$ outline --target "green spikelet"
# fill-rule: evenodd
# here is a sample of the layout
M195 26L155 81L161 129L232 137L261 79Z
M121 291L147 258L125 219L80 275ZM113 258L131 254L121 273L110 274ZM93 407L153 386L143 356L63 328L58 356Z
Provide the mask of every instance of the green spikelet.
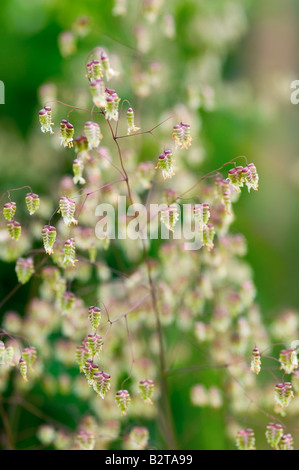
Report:
M16 263L16 271L17 277L19 282L23 284L27 283L33 274L34 272L34 267L33 258L31 257L29 258L19 258Z
M174 126L173 128L173 132L172 136L175 142L176 148L181 149L186 149L191 145L192 139L190 133L190 125L185 123L181 123L179 124Z
M62 120L60 123L60 144L64 146L65 147L69 147L69 148L73 147L73 146L74 126L69 122L66 120Z
M100 61L98 60L93 60L89 62L88 62L86 66L87 71L86 75L89 80L91 81L101 79L103 75L102 70L102 65Z
M168 208L161 211L161 221L168 229L169 230L173 232L174 231L174 227L179 218L179 214L177 205L175 204L168 207Z
M267 426L265 435L266 435L267 442L268 442L270 446L276 449L278 449L278 445L283 435L283 429L282 425L273 423L269 423Z
M30 215L32 215L37 211L40 206L40 199L38 195L33 193L28 193L25 198L25 203Z
M76 261L75 256L76 252L75 247L75 240L72 238L66 241L64 245L64 257L63 262L65 266L71 265L74 266Z
M29 368L32 369L32 367L37 358L37 354L36 349L35 347L27 347L29 348L25 348L22 353L22 356L26 363Z
M121 412L121 415L124 416L126 415L126 411L128 408L131 401L131 398L129 392L126 390L120 390L116 392L116 403L119 408Z
M100 323L101 319L101 309L97 307L93 306L89 307L89 312L88 317L92 327L95 331L97 329Z
M238 431L236 441L236 445L239 450L255 450L255 438L254 431L251 429L245 429L247 430L242 430Z
M75 354L75 358L77 363L78 363L81 373L82 372L84 371L84 367L86 363L87 360L90 359L90 353L89 351L85 346L81 345L82 346L77 346Z
M84 133L87 139L89 149L97 148L100 144L100 142L102 137L100 129L100 127L97 123L90 121L89 121L85 123L84 128Z
M251 361L251 371L258 375L260 373L261 367L261 356L260 352L258 348L254 348L252 352Z
M107 55L104 51L102 51L101 56L101 61L103 70L105 74L105 76L108 81L115 76L118 75L118 72L117 72L111 68L109 59Z
M143 380L139 382L139 392L143 401L148 404L152 404L152 402L151 398L153 394L154 390L154 382L151 380Z
M53 134L52 125L54 125L52 121L52 111L50 107L48 106L45 107L39 111L39 119L41 127L41 131L44 133L51 132L49 133Z
M87 379L89 385L93 385L93 381L94 373L98 372L98 366L91 360L87 360L84 366L83 371L84 372Z
M130 106L127 111L127 124L128 128L127 135L131 135L130 134L139 130L141 129L135 126L134 117L134 112L132 108Z
M156 165L155 169L160 169L162 173L163 179L166 179L171 178L175 175L174 168L174 163L172 151L171 149L168 149L163 152L163 154L159 155L157 167Z
M80 184L82 185L86 183L86 181L83 177L84 166L83 161L81 158L78 158L73 161L73 173L74 175L73 180L74 184Z
M284 382L286 383L280 383L275 386L275 390L274 394L275 400L278 406L282 408L284 408L288 407L291 401L294 396L292 388L292 384L288 382Z
M11 221L13 218L15 214L16 210L17 207L15 202L10 202L3 205L3 214L4 218L8 221Z
M96 393L103 399L104 399L105 395L110 388L110 386L111 376L108 374L103 372L103 371L101 372L95 372L93 376L93 387Z
M8 233L12 239L17 240L20 238L21 234L21 229L22 231L21 225L19 222L12 220L7 223L7 225Z
M195 205L193 210L194 218L198 225L198 230L201 231L203 230L204 226L206 226L210 218L210 211L209 204L205 203L201 204L197 204Z
M214 240L215 232L214 226L212 224L208 224L204 227L203 234L203 245L207 247L208 251L211 251L213 249L214 245L213 240Z
M5 352L5 356L4 361L5 365L9 366L13 365L13 361L15 352L13 346L10 346L6 348Z
M59 201L59 211L60 211L63 218L64 222L68 227L72 224L77 224L77 220L75 220L74 216L76 208L76 206L75 202L67 197L61 197Z
M87 336L86 340L86 344L91 356L93 357L98 354L99 354L100 350L102 349L103 341L102 337L96 334L91 335L91 334Z
M296 351L293 349L285 349L287 350L283 350L280 352L279 361L281 365L281 369L284 370L287 374L291 374L292 373L297 369L298 369L298 363Z
M283 435L280 442L280 450L294 450L294 442L293 438L291 434L285 434L287 435Z
M98 108L105 108L107 103L106 98L105 85L102 79L98 79L90 82L90 91L92 96L93 102Z
M44 247L45 250L47 254L51 254L54 253L53 247L56 240L56 228L52 226L48 225L47 225L43 227L42 232L42 236Z
M79 154L81 157L81 153L83 157L88 149L88 141L86 136L84 135L82 135L74 140L75 152Z
M27 376L27 366L26 361L22 358L20 358L19 363L19 369L22 376L25 382L27 382L28 381Z

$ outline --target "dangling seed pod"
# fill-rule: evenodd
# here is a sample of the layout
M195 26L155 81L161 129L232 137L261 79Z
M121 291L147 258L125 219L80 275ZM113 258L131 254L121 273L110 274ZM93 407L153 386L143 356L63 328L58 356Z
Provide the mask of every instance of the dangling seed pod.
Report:
M41 127L41 131L44 133L51 132L49 133L53 134L52 125L54 125L52 121L52 111L50 107L48 106L45 107L39 111L39 119Z
M75 354L75 358L77 363L78 363L80 369L80 373L84 371L84 367L88 359L90 359L90 353L88 349L84 346L80 345L82 346L77 346Z
M66 120L62 120L60 124L60 143L65 147L69 146L69 148L73 147L73 146L74 126L69 122Z
M6 348L5 353L4 363L8 366L15 365L14 362L14 356L15 352L14 347L10 346Z
M131 135L130 134L139 130L141 129L137 127L136 128L134 121L134 112L132 108L130 106L127 111L127 122L128 128L127 135Z
M65 141L66 137L66 126L68 122L67 120L63 119L60 123L60 144L63 145Z
M164 179L171 178L175 175L174 168L174 163L172 151L171 149L167 149L160 155L158 159L158 163L155 169L160 169L162 173L162 175Z
M205 203L202 204L203 212L203 222L205 226L209 221L210 217L210 209L209 204Z
M87 360L86 362L83 370L88 381L88 384L91 385L93 384L93 379L94 373L98 372L98 366L91 360Z
M236 191L240 192L240 188L245 184L250 192L250 189L258 190L258 186L259 178L254 164L250 162L244 169L241 165L228 171L228 178L230 182Z
M106 98L105 85L102 79L98 79L91 82L90 83L90 91L92 96L93 102L98 108L105 108L106 106Z
M283 435L280 442L280 450L294 450L294 443L293 438L291 434L285 434L287 435Z
M64 147L68 146L69 148L73 147L73 141L74 131L74 127L69 121L66 125L66 138L64 143Z
M97 329L100 323L101 319L101 309L97 307L93 306L89 307L89 312L88 317L92 327L95 331Z
M20 238L21 232L21 226L19 222L12 220L7 223L7 227L8 231L9 234L12 239L17 240Z
M24 284L29 281L34 272L34 267L33 258L31 257L29 258L19 258L16 263L16 268L15 268L18 280L20 283Z
M84 126L84 133L87 139L89 149L97 148L100 144L102 137L100 129L100 126L96 123L91 121L87 121Z
M110 388L111 377L109 374L105 373L103 371L101 372L95 372L93 376L93 387L96 393L103 399L104 399L105 395Z
M117 94L114 90L108 90L108 96L106 101L105 114L105 118L108 120L113 120L118 121L118 111L119 103L120 99Z
M110 64L109 59L106 53L103 51L101 54L101 60L104 73L105 73L106 79L108 81L115 76L119 74L111 68Z
M45 250L47 254L53 254L54 252L53 247L56 240L56 228L52 226L48 225L45 225L42 230L42 236L44 247Z
M75 240L72 238L71 238L67 240L64 245L64 258L63 262L65 266L72 265L74 266L76 261L77 261L75 258L76 253L75 250Z
M120 390L116 392L116 403L119 408L121 412L121 415L124 416L126 415L126 411L131 401L131 398L129 392L126 390Z
M212 224L208 224L204 227L203 234L203 245L207 247L208 251L210 251L213 249L214 245L213 241L215 236L215 230L213 225Z
M261 367L261 356L258 348L254 348L252 352L251 361L251 371L258 375L260 373Z
M268 443L271 447L278 449L278 445L283 435L283 429L282 425L273 423L269 423L267 426L265 435Z
M102 70L102 65L100 61L98 60L93 60L89 62L88 62L86 66L87 72L86 77L91 81L97 80L102 78L103 75Z
M288 382L284 382L286 383L280 383L275 386L275 388L274 397L276 402L281 408L285 408L289 406L291 400L294 396L292 389L292 384Z
M144 402L148 404L152 404L152 402L151 398L153 394L154 390L154 381L152 380L141 380L139 383L139 390L141 397Z
M253 163L251 163L247 165L247 168L249 168L250 174L250 175L248 178L248 182L245 183L247 184L249 191L251 187L253 190L258 190L259 177L255 166Z
M161 221L168 229L169 230L173 232L174 231L174 227L179 218L178 206L175 203L167 208L162 210L161 213Z
M225 209L225 210L228 215L232 215L232 207L230 193L229 191L225 191L224 193L223 191L223 202Z
M74 294L70 292L67 291L63 293L60 299L60 306L62 315L66 315L72 308L75 302L76 298Z
M234 169L229 170L228 174L228 178L231 184L235 189L238 192L240 192L240 185L241 185L239 177L239 173L237 168L232 168Z
M83 177L84 166L83 161L81 158L78 158L73 161L73 171L74 175L73 180L74 184L79 184L83 185L87 182L86 181Z
M98 354L101 350L103 345L103 341L102 337L96 334L91 334L87 336L86 340L86 344L90 354L93 357Z
M210 211L209 204L205 203L201 204L196 204L193 209L194 218L198 225L198 230L201 232L208 222L210 218Z
M61 197L59 201L59 209L63 218L64 222L67 226L71 226L69 225L74 224L76 225L78 222L74 219L75 209L76 211L76 206L75 202L67 197Z
M281 369L285 371L288 375L294 372L298 367L298 363L296 351L293 349L289 349L287 350L283 350L280 352L279 361L281 365Z
M27 376L27 365L24 359L21 357L19 361L19 369L22 376L25 382L27 382L28 381Z
M247 430L242 430L238 431L236 441L236 445L239 450L255 450L255 438L254 431L251 429L245 429Z
M160 155L158 159L158 163L156 167L157 170L157 168L161 169L163 178L165 179L168 178L168 174L167 159L166 155L164 153Z
M25 203L30 215L32 215L37 211L40 206L40 199L38 195L33 193L28 193L25 198Z
M173 154L171 149L166 149L164 152L164 153L166 157L166 163L168 178L170 178L175 175L174 168L174 163Z
M173 128L173 132L172 136L175 142L176 149L177 148L182 149L186 149L191 145L192 139L190 133L190 125L185 123L181 123L179 124L174 126Z
M3 205L3 215L6 220L9 221L13 220L16 210L17 207L15 202L10 202Z
M27 347L29 348L25 348L22 353L22 356L26 363L29 368L32 369L32 365L33 365L37 358L36 348L34 347Z
M77 155L84 157L85 155L85 153L88 149L88 141L86 136L84 135L75 139L74 142L75 152L79 154Z

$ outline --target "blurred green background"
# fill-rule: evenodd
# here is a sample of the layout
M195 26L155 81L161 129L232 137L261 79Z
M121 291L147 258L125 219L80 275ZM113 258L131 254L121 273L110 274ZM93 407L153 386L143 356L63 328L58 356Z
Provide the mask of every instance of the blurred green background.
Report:
M213 170L234 156L246 154L249 160L255 162L260 175L260 191L249 196L245 194L236 206L236 221L233 228L245 235L249 248L247 258L252 266L260 303L265 321L269 321L286 307L298 307L299 252L297 231L299 227L298 209L299 183L298 137L299 108L290 103L290 83L299 77L297 47L298 39L299 3L295 0L260 1L244 2L247 13L247 30L223 58L222 75L228 86L225 93L217 95L217 106L213 112L200 110L202 121L201 137L206 145L206 157L202 166L203 171ZM63 89L80 87L86 80L81 70L88 52L97 45L102 45L120 56L122 60L132 60L137 56L133 30L139 15L139 1L134 4L125 18L111 16L111 1L101 0L56 0L2 0L0 12L1 47L0 52L0 78L5 84L5 105L0 105L0 192L29 183L40 195L53 193L62 174L71 167L59 150L53 155L53 149L41 144L37 113L41 106L38 100L38 89L43 83L52 82ZM158 115L165 108L185 99L180 84L186 70L186 62L204 51L205 45L191 40L188 28L197 8L197 1L175 1L174 13L178 35L173 42L161 40L161 48L157 47L140 60L145 61L167 58L167 67L171 67L170 81L155 110L150 108L150 99L146 98L143 110L151 116ZM177 430L182 439L181 448L213 449L233 447L222 432L221 424L226 412L184 407L184 412L175 404L189 400L187 391L194 382L194 374L178 379L172 379L173 392L171 396ZM76 55L62 59L57 43L58 34L71 27L75 19L83 15L91 19L91 33L78 41ZM58 419L67 411L64 417L70 426L75 426L76 416L85 404L59 402L42 404L43 412ZM0 299L4 298L15 284L14 264L0 262ZM24 312L24 297L16 296L11 298L0 313L9 309ZM39 418L23 412L22 429L32 428L40 422ZM199 379L214 385L220 376L210 371L201 375ZM20 447L34 445L31 439L20 441ZM227 99L228 88L235 94L235 101ZM188 430L191 419L193 426Z

